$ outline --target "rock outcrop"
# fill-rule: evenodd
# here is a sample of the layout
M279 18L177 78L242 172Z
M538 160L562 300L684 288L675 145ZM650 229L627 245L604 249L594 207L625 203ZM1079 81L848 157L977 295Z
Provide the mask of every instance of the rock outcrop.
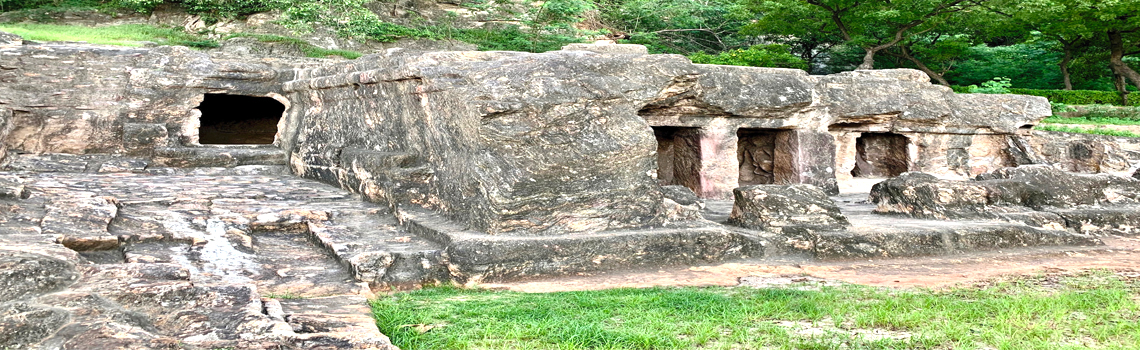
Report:
M1085 175L1066 172L1050 166L1036 165L1002 169L978 176L974 181L941 180L929 174L907 173L874 185L870 198L877 206L877 212L946 220L979 218L998 219L1025 223L1033 226L1054 228L1065 227L1084 233L1137 234L1136 226L1140 221L1140 180L1104 174Z
M778 232L794 229L805 229L815 231L832 231L845 229L850 224L832 200L819 188L809 185L756 185L734 189L735 202L728 223L751 229Z
M1102 135L1038 131L1033 131L1030 135L1017 137L1011 140L1012 149L1019 152L1020 164L1048 164L1065 171L1081 173L1107 173L1124 176L1130 175L1129 171L1140 166L1140 139L1136 138L1118 137Z

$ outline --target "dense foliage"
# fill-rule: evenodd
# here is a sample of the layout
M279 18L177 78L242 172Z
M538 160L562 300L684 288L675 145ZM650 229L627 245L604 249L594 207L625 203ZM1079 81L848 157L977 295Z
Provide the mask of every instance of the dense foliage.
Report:
M799 69L807 69L808 65L803 59L789 53L788 48L784 45L772 44L770 45L758 45L743 49L738 49L721 52L715 55L708 54L701 52L688 56L694 63L762 67L794 68Z
M860 68L913 68L925 71L937 84L975 86L982 91L997 78L1006 78L1011 89L1114 91L1115 101L1107 93L1027 91L1065 103L1119 103L1140 85L1140 1L1106 0L551 0L531 3L518 0L461 0L456 3L474 13L498 13L482 26L455 25L458 15L423 17L413 14L399 18L384 15L377 9L409 5L389 0L0 0L0 11L84 7L105 10L149 12L164 4L178 6L210 23L270 10L281 11L280 24L300 32L329 27L341 36L386 41L408 38L453 39L476 44L482 50L547 51L571 42L589 41L605 36L648 46L651 52L683 54L700 63L799 68L819 75Z

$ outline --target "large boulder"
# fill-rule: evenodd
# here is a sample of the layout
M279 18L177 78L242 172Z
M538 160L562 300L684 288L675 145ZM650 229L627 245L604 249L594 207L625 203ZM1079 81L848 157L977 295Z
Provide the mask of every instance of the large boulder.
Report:
M987 209L988 189L984 186L970 182L942 180L930 174L915 172L907 172L874 185L870 193L870 200L877 205L876 211L880 213L899 213L921 218L953 219L983 215Z
M746 228L775 232L783 232L788 229L797 228L819 231L840 230L850 225L847 218L843 216L836 204L820 188L810 185L756 185L734 189L734 205L728 223Z
M928 76L920 71L908 69L886 69L882 70L859 70L818 77L821 83L818 89L822 103L827 105L834 123L853 124L863 124L872 123L888 125L892 132L919 132L963 134L993 133L1012 134L1025 125L1033 125L1042 119L1051 115L1051 109L1047 99L1034 96L1003 94L957 94L947 87L931 84Z

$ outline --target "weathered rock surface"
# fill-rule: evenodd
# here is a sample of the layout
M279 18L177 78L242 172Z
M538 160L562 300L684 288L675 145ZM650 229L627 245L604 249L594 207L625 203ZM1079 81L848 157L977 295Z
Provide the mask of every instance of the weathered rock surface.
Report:
M5 32L0 31L0 47L18 46L23 44L23 40L20 36L13 34Z
M849 225L847 218L843 216L836 204L819 188L809 185L755 185L734 189L735 199L733 209L727 223L751 229L780 232L786 229L804 229L816 231L840 230Z
M380 209L336 188L289 176L158 176L142 174L36 173L2 174L0 178L22 193L1 198L0 225L0 348L144 349L177 347L191 349L241 348L256 349L290 348L395 349L377 329L362 295L370 295L369 286L401 286L449 280L439 247L400 231L393 218ZM395 258L386 265L353 265L354 254L385 254ZM419 248L438 260L401 262L401 257ZM303 298L280 303L274 297Z
M1085 175L1066 172L1050 166L1035 165L1003 169L978 176L974 181L941 180L929 174L907 173L874 185L870 199L879 207L875 210L880 213L901 214L914 217L941 219L987 218L1026 223L1033 226L1054 228L1067 227L1083 233L1135 234L1136 215L1132 214L1140 207L1140 180L1104 174Z
M1039 131L1033 131L1031 135L1024 137L1018 137L1012 140L1025 159L1019 164L1049 164L1066 171L1082 173L1107 173L1129 177L1131 171L1140 165L1140 139L1100 135Z

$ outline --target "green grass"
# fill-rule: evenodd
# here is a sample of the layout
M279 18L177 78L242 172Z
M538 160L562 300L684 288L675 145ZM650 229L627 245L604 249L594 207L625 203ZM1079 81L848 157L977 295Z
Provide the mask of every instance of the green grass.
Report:
M1042 122L1051 123L1078 124L1101 125L1140 125L1140 107L1122 107L1102 105L1088 105L1080 107L1081 115L1077 117L1069 118L1054 116L1047 118ZM1054 110L1058 112L1068 112L1077 111L1073 107L1067 106L1060 106L1062 110L1058 111L1058 107L1054 105Z
M1070 124L1093 125L1140 125L1140 119L1127 119L1111 117L1093 117L1085 116L1068 118L1055 116L1052 116L1042 120L1042 123L1053 124Z
M1101 127L1091 128L1082 128L1076 127L1041 124L1033 128L1037 130L1057 132L1103 135L1111 136L1124 137L1140 138L1140 134L1123 130L1114 130Z
M127 46L142 46L147 42L153 42L163 45L180 45L200 48L217 47L217 42L186 33L179 29L169 28L162 28L148 25L134 24L113 26L95 27L26 23L0 24L0 30L16 34L28 40L45 41L85 41L89 43L96 44Z
M257 39L262 42L271 43L282 43L291 45L303 52L308 57L317 57L340 56L349 59L354 59L363 55L359 52L348 50L331 50L318 47L296 38L274 35L255 34L245 33L238 33L226 37L225 39L237 37L252 37Z
M1041 276L998 283L982 288L961 288L941 291L921 290L896 290L849 285L811 289L693 288L658 288L536 294L441 287L379 297L371 303L380 329L403 349L764 349L1077 349L1081 348L1140 349L1140 282L1102 271L1069 277ZM879 329L911 335L902 339L872 339L858 335L852 329ZM824 333L804 334L776 324L780 320L818 324Z

